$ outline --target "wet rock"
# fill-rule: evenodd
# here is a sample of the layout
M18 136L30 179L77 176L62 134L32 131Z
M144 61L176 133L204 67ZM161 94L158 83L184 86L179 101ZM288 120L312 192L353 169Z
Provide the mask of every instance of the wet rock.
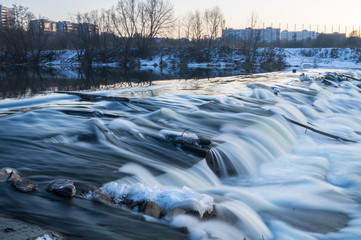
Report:
M113 203L113 201L109 195L100 190L98 190L94 192L91 197L92 200L107 204L109 204Z
M76 193L76 187L75 187L73 182L69 180L61 179L57 180L56 180L49 184L48 188L47 186L47 191L54 192L54 193L64 197L73 197Z
M185 210L178 208L173 209L169 210L165 218L167 220L169 220L175 217L176 216L183 214L187 213L186 212Z
M146 205L145 212L144 210L145 215L147 215L155 218L159 218L161 214L162 210L162 208L156 203L152 201L148 201Z
M178 231L185 234L189 234L189 231L187 227L180 227L176 229L178 230Z
M15 188L21 192L27 193L30 192L35 191L38 186L38 184L30 180L18 179L16 180L15 180L13 184Z
M3 179L9 178L7 177L11 174L12 170L8 168L4 168L0 169L0 180L5 180Z
M217 217L216 210L216 208L213 204L213 209L211 211L207 211L202 214L204 215L202 215L197 211L189 209L186 209L186 214L199 218L203 220L208 220L213 219Z
M20 176L13 171L12 171L9 176L8 175L7 182L8 182L12 184L13 184L20 179Z

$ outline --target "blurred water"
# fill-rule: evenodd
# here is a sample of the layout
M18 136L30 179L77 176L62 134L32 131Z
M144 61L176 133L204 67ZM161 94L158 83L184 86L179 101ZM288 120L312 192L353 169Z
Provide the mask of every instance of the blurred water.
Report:
M23 177L39 182L39 190L31 194L20 194L5 182L1 182L0 212L27 221L32 222L63 232L76 239L244 239L361 239L361 150L360 146L361 122L360 93L358 89L348 86L336 88L313 82L299 82L298 75L283 72L244 76L240 76L182 81L153 82L151 86L141 86L100 91L96 94L131 98L131 102L101 101L95 102L83 101L77 96L52 93L21 100L7 99L0 101L0 167L12 167ZM147 189L147 194L154 189L162 194L184 189L189 193L199 193L213 198L216 211L216 218L205 220L186 215L181 215L171 220L150 220L141 214L116 207L93 202L85 198L85 194L110 183L132 187L137 184ZM211 149L204 158L193 152L173 144L167 135L181 132L193 144L197 144L198 138L212 140ZM79 190L75 199L65 199L48 193L44 189L51 180L61 178L73 180ZM285 117L321 130L357 142L348 143L315 133L287 121ZM188 227L189 235L178 231L177 227ZM279 94L275 95L272 87L277 87ZM202 203L196 203L194 208L202 208ZM167 202L167 196L161 195L162 199ZM353 71L354 76L358 76L360 72ZM318 75L316 71L308 74Z

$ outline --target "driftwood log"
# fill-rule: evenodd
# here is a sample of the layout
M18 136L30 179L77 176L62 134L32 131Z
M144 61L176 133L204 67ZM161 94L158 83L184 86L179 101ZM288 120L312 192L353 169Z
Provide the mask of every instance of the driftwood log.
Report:
M113 101L126 102L130 102L130 99L125 97L121 97L105 96L94 94L88 94L76 92L66 91L58 91L54 93L57 93L66 94L79 96L82 100L89 101Z
M351 140L344 138L331 134L318 130L314 128L298 122L288 118L284 116L285 119L290 122L294 124L305 128L316 133L332 138L333 138L337 140L341 140L345 142L346 142L356 143L356 141Z

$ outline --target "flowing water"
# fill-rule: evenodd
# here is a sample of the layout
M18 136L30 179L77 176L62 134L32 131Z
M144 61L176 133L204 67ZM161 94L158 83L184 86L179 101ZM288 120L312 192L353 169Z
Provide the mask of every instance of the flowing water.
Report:
M39 183L38 191L29 194L19 193L5 182L1 182L0 213L65 233L70 239L228 239L361 239L361 94L357 87L346 83L337 88L316 82L300 82L297 74L280 72L274 73L183 81L179 80L154 82L150 85L99 91L98 95L129 97L131 102L111 101L85 101L74 95L50 93L19 100L7 99L0 101L0 167L12 168L23 177ZM212 209L216 216L199 218L194 214L180 214L170 218L153 219L137 211L91 201L88 194L99 187L115 199L130 195L135 199L155 200L166 211L179 207L187 207L201 215ZM75 182L77 193L76 198L66 199L47 192L45 188L53 179L69 179ZM291 120L354 142L349 142L319 134L286 120ZM212 140L207 153L199 143L199 138ZM181 146L179 139L200 150L204 155ZM316 75L325 70L313 70L307 74ZM346 72L356 77L361 75L358 71ZM279 91L277 96L273 87Z

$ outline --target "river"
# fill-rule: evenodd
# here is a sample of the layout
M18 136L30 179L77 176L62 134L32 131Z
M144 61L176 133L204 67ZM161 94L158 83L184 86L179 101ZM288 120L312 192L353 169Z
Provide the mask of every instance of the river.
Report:
M77 95L42 91L52 89L47 87L31 94L17 95L8 90L1 96L17 97L0 100L0 168L13 168L22 178L31 179L39 184L37 191L28 194L20 193L4 181L0 182L0 213L64 233L70 239L244 239L361 239L361 95L359 89L353 85L345 83L338 88L315 81L299 81L299 73L276 72L259 74L184 80L152 80L150 84L120 85L115 83L98 85L85 93L130 98L129 102L106 99L95 101L83 100ZM136 210L130 210L111 204L103 204L89 199L89 193L99 188L114 198L123 197L126 190L128 196L150 198L169 211L175 206L186 206L201 215L211 207L216 216L204 218L190 214L180 214L170 218L153 219ZM67 199L45 191L46 187L53 179L68 179L74 181L78 191L74 198ZM212 140L205 156L184 147L179 140L203 150L198 138ZM292 123L288 119L354 142L349 142L319 134ZM331 70L316 69L305 72L311 76L317 76ZM361 72L354 70L337 70L359 78ZM175 143L172 138L173 134L178 137ZM74 88L64 90L84 90Z

